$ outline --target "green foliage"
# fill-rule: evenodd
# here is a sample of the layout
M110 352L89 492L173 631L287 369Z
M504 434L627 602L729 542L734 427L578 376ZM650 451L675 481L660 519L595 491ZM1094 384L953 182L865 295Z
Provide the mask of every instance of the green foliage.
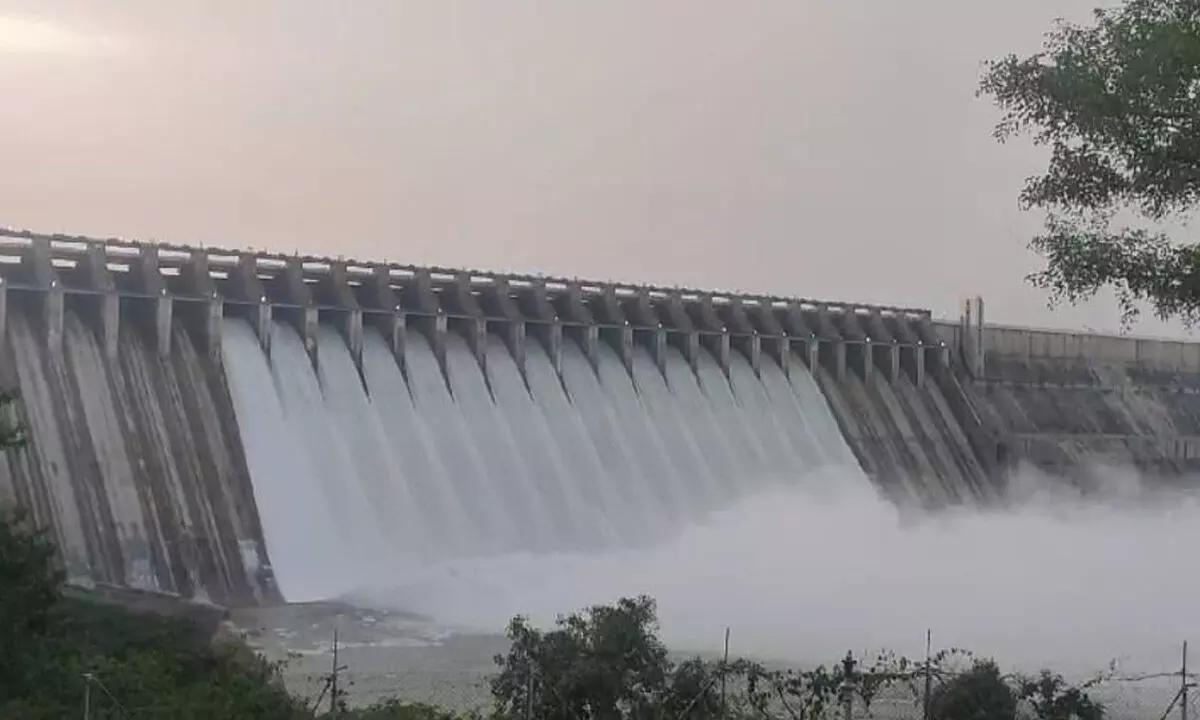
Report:
M90 676L92 716L96 718L230 718L252 717L279 720L305 717L278 680L278 668L250 652L213 651L196 625L186 620L132 614L120 608L80 600L63 600L57 610L59 620L41 640L17 654L32 668L24 686L0 693L0 717L65 717L80 712Z
M936 687L930 695L930 720L1013 720L1016 715L1018 700L1016 691L1008 684L995 663L989 659L975 662L969 670Z
M26 439L23 427L19 422L16 413L17 392L10 390L0 390L0 451L15 449L22 447Z
M850 660L849 656L840 663L820 666L806 671L793 670L771 671L758 664L742 660L732 664L729 671L745 678L745 704L753 709L757 717L782 715L793 720L817 720L839 714L845 691L859 711L868 711L885 690L891 690L896 698L909 697L916 703L922 698L925 679L942 681L953 674L950 668L957 658L970 654L958 649L946 649L932 656L928 662L915 662L890 652L881 653L862 666Z
M27 513L22 509L8 510L0 507L0 648L7 649L0 653L0 702L4 697L5 689L26 687L30 681L30 667L20 652L22 648L35 648L54 625L54 609L60 597L59 590L63 578L55 563L55 547L46 534L31 527Z
M344 711L340 716L344 720L461 720L460 716L450 711L434 706L423 703L412 703L404 702L394 698L390 698L366 707Z
M507 632L512 644L507 655L495 658L499 671L490 685L499 713L511 717L535 716L541 720L585 720L596 718L648 717L663 704L669 693L673 670L665 647L656 635L657 623L655 601L645 596L633 599L623 598L614 606L599 606L560 618L552 631L538 631L523 616L512 619Z
M1200 319L1200 245L1172 243L1164 234L1115 224L1114 216L1123 209L1153 223L1192 212L1200 198L1200 78L1200 5L1192 0L1128 0L1119 7L1095 10L1090 25L1061 22L1047 35L1043 50L1026 58L1010 55L989 64L980 86L980 94L990 96L1004 113L994 133L1000 141L1024 134L1051 150L1047 171L1027 180L1020 197L1024 206L1048 211L1046 230L1030 246L1047 259L1046 268L1030 277L1034 284L1050 291L1053 302L1085 300L1107 285L1116 290L1126 323L1136 317L1138 302L1149 302L1159 317L1178 317L1193 324Z
M860 710L869 707L886 688L895 688L918 700L926 675L941 680L951 676L950 664L967 653L953 648L934 655L926 666L886 652L861 664L849 659L807 670L771 669L760 663L744 659L716 662L696 658L673 663L656 634L657 623L653 599L624 598L611 606L599 606L559 619L553 630L540 631L518 616L507 630L512 644L509 654L495 658L500 671L491 683L496 717L515 719L529 717L541 720L623 720L627 718L688 718L694 720L788 718L792 720L818 720L839 714L845 691Z
M1045 670L1033 678L1022 678L1019 682L1019 697L1030 704L1038 720L1102 720L1104 713L1103 706L1089 698L1087 690L1094 682L1077 687L1067 683L1062 676Z
M1068 683L1062 676L1045 670L1033 677L1015 676L1006 678L992 660L977 660L968 671L943 680L931 693L930 714L932 720L1011 720L1018 716L1018 707L1024 703L1038 720L1102 720L1104 712L1103 706L1089 697L1088 690L1103 679L1098 678L1078 686Z
M14 720L73 717L82 711L85 695L90 695L92 717L102 720L109 718L261 718L265 720L288 720L306 716L280 683L278 668L243 647L212 648L207 635L196 623L183 619L134 614L120 608L87 600L64 598L61 593L62 578L54 563L54 547L43 533L31 527L23 513L0 514L0 648L0 717Z

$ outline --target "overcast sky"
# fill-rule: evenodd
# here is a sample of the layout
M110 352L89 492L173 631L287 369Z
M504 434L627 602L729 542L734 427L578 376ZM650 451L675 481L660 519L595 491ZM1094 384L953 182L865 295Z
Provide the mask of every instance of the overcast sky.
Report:
M1110 304L1050 314L1043 295L1022 282L1038 261L1024 247L1040 222L1016 210L1021 179L1039 167L1040 153L1020 145L998 146L989 135L995 111L973 95L983 60L1011 51L1032 52L1055 16L1082 17L1098 0L775 0L599 0L568 2L504 0L106 0L0 0L0 224L37 229L527 271L928 307L953 316L965 295L983 294L991 320L1038 325L1114 328L1118 317Z

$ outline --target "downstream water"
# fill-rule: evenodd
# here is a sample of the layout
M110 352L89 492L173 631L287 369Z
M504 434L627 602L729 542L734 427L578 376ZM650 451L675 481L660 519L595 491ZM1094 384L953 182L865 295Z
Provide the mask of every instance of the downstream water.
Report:
M764 490L801 487L818 492L836 466L838 481L866 485L816 384L797 361L791 379L769 362L759 376L736 354L727 377L710 355L702 356L694 372L679 352L671 348L662 371L640 346L628 371L614 350L602 343L595 368L577 345L566 343L560 375L537 340L527 340L524 374L499 338L488 338L486 371L461 337L448 334L444 367L422 334L411 333L405 356L406 377L381 335L367 330L361 374L337 331L322 326L317 343L318 371L295 330L280 321L273 324L269 357L247 322L227 318L223 330L224 363L278 586L291 602L330 599L399 584L401 579L426 576L430 569L469 559L593 554L658 544Z

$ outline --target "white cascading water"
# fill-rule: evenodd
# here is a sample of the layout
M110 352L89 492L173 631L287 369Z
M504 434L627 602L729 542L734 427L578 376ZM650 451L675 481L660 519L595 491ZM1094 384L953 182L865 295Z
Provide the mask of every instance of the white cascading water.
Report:
M659 442L659 449L676 470L676 476L691 479L683 491L695 511L701 514L719 508L721 504L713 474L693 436L691 425L693 413L681 412L690 399L689 385L680 384L674 388L668 388L665 377L646 349L636 345L632 357L633 374L647 418ZM673 364L673 357L668 357L664 364Z
M676 516L674 509L665 506L661 495L653 490L645 467L637 462L610 396L606 394L591 363L578 345L565 342L562 355L563 382L571 391L572 403L599 458L602 477L610 480L614 490L619 497L627 531L626 540L634 546L654 539L663 528L669 527Z
M664 367L669 400L672 395L677 399L678 421L688 433L697 450L697 455L704 464L706 478L712 489L711 504L717 508L725 507L743 493L738 490L742 483L737 454L738 446L730 442L717 417L714 403L706 397L696 374L678 350L669 347Z
M344 598L371 606L423 612L448 626L494 632L518 612L546 624L559 613L643 592L659 600L664 639L674 647L718 650L724 627L732 626L737 653L824 662L852 647L920 653L925 629L932 627L938 645L975 648L1018 667L1054 666L1088 673L1117 656L1139 670L1162 670L1192 626L1196 576L1154 557L1195 543L1200 496L1166 498L1139 508L1118 492L1111 501L1083 505L1072 495L1038 495L1057 486L1044 478L1025 478L1034 492L1011 512L958 512L917 519L879 497L855 461L818 385L796 357L790 375L767 361L756 375L745 358L734 354L728 378L711 355L701 354L694 373L678 352L669 351L662 374L639 350L631 374L611 347L601 344L596 367L575 344L564 344L560 376L539 343L528 342L524 375L500 338L489 338L483 368L460 337L446 343L445 369L420 333L410 333L403 370L380 335L366 332L361 376L339 335L323 328L318 338L318 373L294 329L275 325L269 358L246 322L230 319L223 330L225 364L275 576L289 601Z
M484 459L478 455L479 444L472 438L471 429L487 431L486 427L472 426L465 415L465 405L450 394L447 378L430 345L420 333L410 333L406 354L409 385L418 417L424 424L465 515L467 524L464 552L468 554L510 551L514 549L512 519L499 512L499 489L489 486ZM468 391L469 384L464 380L457 389L460 395ZM446 349L448 354L459 354L461 347L455 345ZM451 369L453 363L447 358L447 370ZM377 402L386 403L387 398L379 398Z
M582 507L584 511L573 520L579 527L586 528L586 536L575 539L575 546L585 550L597 550L618 545L622 540L622 504L614 499L613 491L617 486L602 475L594 446L584 431L577 412L570 406L558 373L542 346L535 339L527 338L524 345L526 360L526 375L532 400L539 408L549 431L551 452L560 458L559 464L568 470L556 480L564 485L575 506Z
M693 515L691 500L694 496L683 477L678 472L668 453L662 446L659 434L617 353L605 343L598 345L596 372L599 378L602 393L611 400L616 431L622 433L632 451L634 462L640 467L646 483L659 498L662 506L674 522L685 521Z
M335 484L331 490L340 488L352 504L349 510L368 532L362 537L365 541L378 544L374 550L385 556L394 548L411 548L415 555L420 553L418 544L425 536L425 528L417 526L420 516L404 477L391 437L391 432L379 408L383 405L369 397L346 345L336 330L323 326L318 331L319 378L324 410L334 428L353 428L355 432L331 433L327 451L328 457L337 463L337 468L326 471Z
M781 426L765 388L747 360L739 354L733 353L730 362L730 378L733 391L736 398L750 424L751 432L759 438L767 455L767 472L775 484L791 484L797 478L793 472L779 472L779 468L803 467L803 459L797 452L798 435L790 436Z
M254 331L244 322L227 320L223 327L222 348L226 374L265 537L268 541L276 581L294 601L310 600L348 591L350 579L344 571L343 558L354 550L344 542L323 483L311 455L319 454L322 445L310 445L297 428L283 397L289 393L279 379L288 376L282 367L295 362L285 348L277 347L273 363L269 362Z
M746 416L746 411L734 396L730 382L712 355L703 352L698 358L696 374L703 392L718 425L731 446L737 462L740 476L737 482L758 489L768 486L770 461L763 445L764 439L757 434Z
M316 364L295 329L278 321L272 324L268 354L247 322L227 318L223 332L223 357L276 579L287 600L328 599L395 584L445 563L498 555L540 557L619 550L669 538L767 487L797 486L827 463L854 464L828 408L799 364L793 381L775 366L759 375L737 355L728 379L711 357L702 357L696 371L671 347L661 371L645 348L636 347L628 370L612 348L602 343L595 368L578 346L566 342L558 370L539 341L526 337L524 373L500 338L489 336L483 365L460 335L447 333L442 361L422 334L410 332L402 368L379 334L366 330L361 374L339 332L322 325L316 337Z
M390 470L394 482L405 485L413 505L406 518L416 526L410 535L415 552L427 557L452 556L467 549L472 530L464 508L457 495L427 427L412 400L407 383L392 351L378 334L368 333L364 336L363 373L368 387L372 389L369 403L378 416L395 464Z
M495 403L497 430L514 449L522 474L513 478L521 487L537 532L536 552L552 552L571 545L573 531L584 519L586 510L564 484L553 479L568 475L568 467L554 445L547 419L530 394L520 370L500 339L491 337L487 349L487 371Z

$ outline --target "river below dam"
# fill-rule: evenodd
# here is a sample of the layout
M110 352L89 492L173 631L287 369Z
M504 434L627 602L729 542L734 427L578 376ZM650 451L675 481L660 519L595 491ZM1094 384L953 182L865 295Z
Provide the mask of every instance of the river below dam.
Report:
M314 603L236 610L232 621L247 634L248 641L273 660L285 660L284 677L290 690L300 698L317 698L332 667L334 630L338 630L339 664L344 667L350 702L355 705L368 704L391 695L459 710L483 707L489 699L487 680L494 667L493 656L506 651L508 642L501 634L452 629L411 614L359 609L345 604Z
M390 697L461 711L486 709L490 701L489 681L496 669L494 657L507 651L508 641L500 634L450 629L418 616L360 609L345 605L320 603L236 611L233 620L248 636L248 641L271 659L284 661L283 677L290 691L312 703L323 696L334 659L332 650L335 626L338 630L340 681L352 706L363 706ZM1178 679L1158 677L1135 682L1113 681L1092 689L1092 696L1105 703L1108 716L1138 720L1154 720L1161 717L1177 691ZM895 688L883 691L870 707L870 717L879 719L914 720L921 717L919 704L907 689ZM717 659L713 652L673 653L680 658L701 654Z

